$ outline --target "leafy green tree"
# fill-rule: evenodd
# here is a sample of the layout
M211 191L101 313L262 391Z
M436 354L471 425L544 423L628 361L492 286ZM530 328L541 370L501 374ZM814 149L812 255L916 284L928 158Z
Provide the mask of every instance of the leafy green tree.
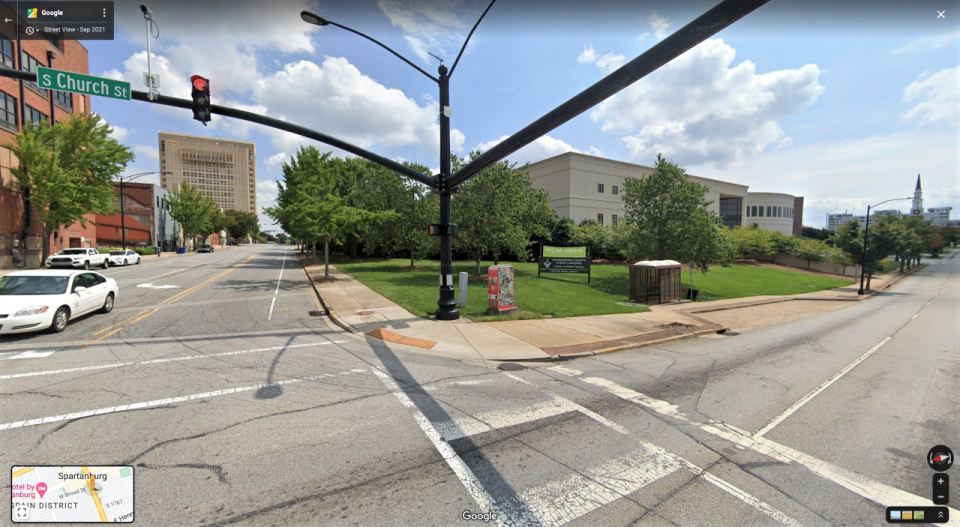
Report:
M38 214L43 232L42 261L46 260L50 252L50 238L53 232L78 222L83 226L89 222L82 215L92 213L113 213L115 196L111 183L135 157L130 151L110 136L111 127L96 114L77 113L68 120L49 127L46 121L39 124L26 123L8 147L19 160L19 167L11 168L20 185L28 192L30 202Z
M535 237L544 238L549 235L556 215L549 205L549 196L546 190L534 188L526 166L517 168L517 164L501 160L462 185L452 201L452 219L458 226L458 233L454 240L455 248L469 256L476 263L476 274L480 276L480 262L487 253L497 262L502 255L509 253L524 261L532 256L530 249ZM466 162L463 158L452 156L453 169L457 170ZM470 159L474 159L481 153L476 151L470 153Z
M277 235L277 239L279 244L287 244L290 240L289 236L285 233L282 232Z
M332 242L342 241L350 236L358 237L385 214L371 212L350 206L346 197L339 194L336 177L336 164L330 162L330 153L322 153L313 146L300 148L289 163L283 163L284 182L278 184L279 193L276 206L264 209L267 214L282 226L284 230L309 243L313 248L313 260L316 260L316 243L321 240L324 244L325 279L329 277L329 249Z
M224 222L223 229L226 230L228 235L233 238L243 238L254 235L260 231L259 220L258 216L254 213L232 209L223 210Z
M167 200L170 205L170 216L179 223L186 239L194 239L195 246L200 244L204 238L216 231L220 220L221 214L217 205L212 198L202 193L199 188L184 181L178 189L172 192L167 196Z
M739 226L724 231L724 235L730 242L736 258L743 259L748 259L752 258L756 255L771 255L774 251L774 247L770 238L768 231L764 231L754 226L744 227Z
M786 235L778 231L768 231L767 234L769 240L772 247L771 255L773 256L773 262L776 263L776 256L786 254L792 254L798 247L800 238L789 235Z
M603 224L591 219L583 219L580 224L575 226L571 229L570 240L573 246L586 246L588 250L588 255L593 259L609 258L608 249L611 244L611 229L607 228Z
M950 244L952 247L956 247L958 242L960 242L960 228L953 226L947 225L942 227L941 228L940 233L946 244Z
M816 228L807 226L802 226L802 236L806 238L810 238L823 241L826 241L832 236L833 232L827 229Z
M626 178L624 182L623 199L627 221L636 226L636 238L632 246L631 257L643 257L658 260L671 259L686 263L691 262L701 271L706 272L709 263L720 262L725 264L729 256L729 245L722 238L722 222L718 215L707 208L711 203L702 199L708 190L706 186L687 179L684 169L658 155L655 172L642 178Z
M797 238L794 246L790 253L797 257L808 261L807 269L811 268L811 263L824 261L833 248L823 241L815 238L799 237L793 237Z

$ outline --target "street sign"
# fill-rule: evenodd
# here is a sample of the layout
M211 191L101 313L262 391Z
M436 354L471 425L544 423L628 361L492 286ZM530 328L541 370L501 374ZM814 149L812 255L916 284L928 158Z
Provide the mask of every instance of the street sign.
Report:
M56 90L128 100L131 98L131 85L127 82L81 74L73 72L57 70L38 66L37 70L38 84L40 88Z

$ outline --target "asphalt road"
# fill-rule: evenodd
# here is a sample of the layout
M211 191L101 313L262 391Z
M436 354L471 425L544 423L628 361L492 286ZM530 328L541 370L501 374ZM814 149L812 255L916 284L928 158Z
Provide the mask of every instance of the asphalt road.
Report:
M694 339L513 372L501 372L446 359L387 349L380 341L347 335L308 313L318 307L289 246L261 245L158 260L105 272L121 284L115 311L74 320L63 334L11 337L0 342L0 455L5 465L133 465L136 477L136 523L140 525L444 525L484 522L463 519L465 510L502 525L878 525L884 523L884 505L930 506L932 471L924 460L931 446L944 443L960 452L960 309L956 253L901 281L892 292L831 312L731 336ZM10 518L9 501L0 499L0 517Z

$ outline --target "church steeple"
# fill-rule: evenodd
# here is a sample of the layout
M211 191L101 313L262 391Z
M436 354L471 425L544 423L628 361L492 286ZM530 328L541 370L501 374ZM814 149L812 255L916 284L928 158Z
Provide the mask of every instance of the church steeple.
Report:
M923 217L923 206L922 193L920 175L919 173L918 176L912 205L911 210L911 216L918 217Z

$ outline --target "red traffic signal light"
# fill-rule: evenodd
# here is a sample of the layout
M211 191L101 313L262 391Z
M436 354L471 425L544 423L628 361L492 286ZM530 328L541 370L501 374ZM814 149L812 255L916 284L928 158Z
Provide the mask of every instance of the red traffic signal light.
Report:
M210 91L209 80L199 75L193 75L191 78L191 83L193 87L192 92L194 119L203 123L204 125L211 120L210 97Z

